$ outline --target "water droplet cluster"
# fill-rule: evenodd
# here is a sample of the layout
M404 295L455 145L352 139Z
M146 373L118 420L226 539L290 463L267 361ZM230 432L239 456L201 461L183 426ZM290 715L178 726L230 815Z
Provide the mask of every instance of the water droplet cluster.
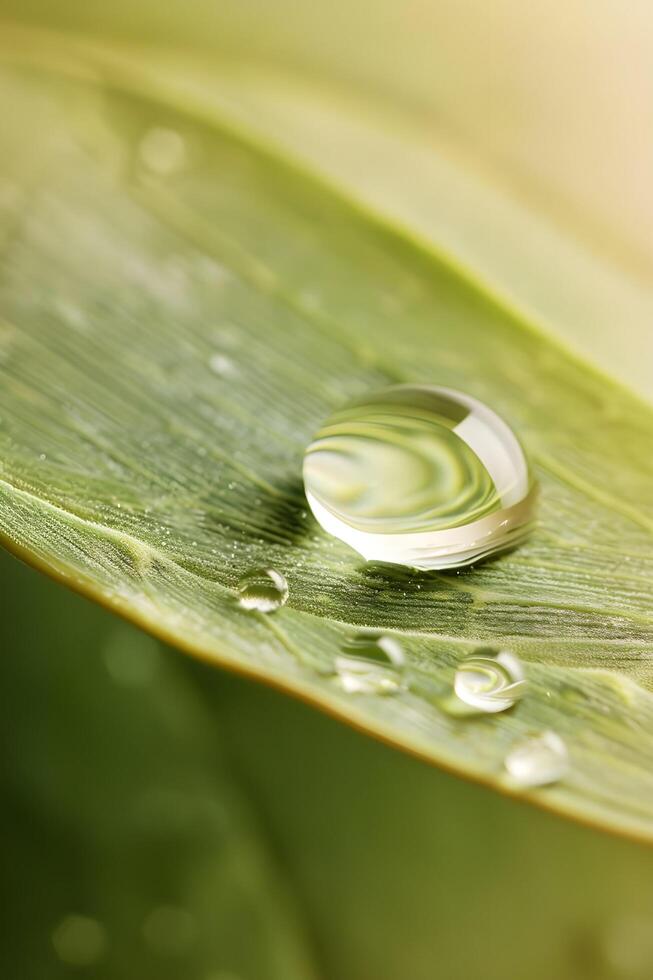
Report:
M389 695L415 691L405 676L406 663L402 646L396 637L379 632L363 630L347 636L334 662L334 674L340 687L349 694L368 695ZM454 697L441 704L442 708L455 715L460 714L456 704L465 706L477 714L492 714L508 710L522 697L527 682L519 657L509 651L480 648L460 662L455 673L453 685ZM569 765L567 748L561 738L553 731L544 731L516 744L505 757L504 766L513 784L525 788L547 785L563 777ZM242 609L268 614L280 608L287 602L289 591L285 577L273 568L256 568L244 575L238 583L238 602Z

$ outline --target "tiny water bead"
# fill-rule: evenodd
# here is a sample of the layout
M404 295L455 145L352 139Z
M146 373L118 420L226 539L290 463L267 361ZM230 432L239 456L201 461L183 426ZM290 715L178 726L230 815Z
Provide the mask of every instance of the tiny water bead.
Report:
M343 643L341 654L336 657L335 668L341 687L348 693L375 694L395 694L403 688L401 673L405 663L405 659L401 645L395 638L378 632L360 632L348 636Z
M569 755L564 741L554 731L545 731L539 734L531 736L511 750L505 758L504 764L507 771L516 783L523 787L532 787L541 786L556 782L564 776L569 766Z
M246 573L238 582L238 602L241 608L251 611L257 611L263 613L270 613L282 607L287 601L289 593L287 581L281 573L271 568L256 568Z
M368 560L398 563L425 570L463 566L517 543L530 528L536 489L523 449L509 426L492 410L474 398L450 389L431 386L400 385L386 388L349 403L326 420L305 452L303 470L306 497L315 517L327 532L344 541Z
M480 650L471 655L461 662L456 671L454 682L454 690L457 697L466 704L484 713L495 713L510 709L523 694L526 683L521 663L515 655L507 651Z

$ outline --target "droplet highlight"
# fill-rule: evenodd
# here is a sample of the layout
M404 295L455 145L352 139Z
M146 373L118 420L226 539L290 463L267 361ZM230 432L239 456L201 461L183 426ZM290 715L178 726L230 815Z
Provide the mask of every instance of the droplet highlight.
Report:
M429 386L400 385L383 389L351 402L326 420L305 452L303 471L307 500L317 520L326 531L350 545L366 559L398 563L421 569L432 569L464 566L517 543L529 530L533 516L535 485L524 451L511 429L494 411L476 399L451 389Z
M461 662L456 671L454 681L454 691L458 699L467 705L483 713L496 713L510 709L523 694L526 684L524 673L521 663L515 655L507 651L497 652L488 650L476 652Z
M336 657L335 668L339 684L347 693L360 694L394 694L403 689L402 671L405 664L403 649L395 638L379 632L360 632L348 636L343 643L342 652Z
M263 613L269 613L277 610L287 603L289 592L287 581L281 573L271 568L257 568L248 572L238 582L238 602L241 608L250 611L257 611Z
M545 731L540 734L531 736L511 750L506 757L504 764L507 771L516 783L523 787L533 787L547 785L558 781L566 774L569 764L569 758L567 748L562 738L552 731Z

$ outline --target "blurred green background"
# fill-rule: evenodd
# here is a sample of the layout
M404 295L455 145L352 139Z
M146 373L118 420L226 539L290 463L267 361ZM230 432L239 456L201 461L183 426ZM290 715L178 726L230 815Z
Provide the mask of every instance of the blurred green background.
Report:
M191 661L3 554L0 561L4 614L2 621L2 808L4 937L0 949L0 976L9 980L54 980L76 976L111 980L648 980L653 976L653 851L566 822L455 779L356 733L281 694ZM425 220L421 229L479 272L583 352L649 397L653 361L652 298L650 81L653 50L650 5L560 3L342 2L322 7L294 2L98 4L3 0L0 13L33 26L84 31L111 43L181 45L218 94L249 93L233 109L261 128L272 118L277 140L358 194L375 194L394 218ZM382 144L376 189L366 163ZM394 132L393 142L377 143L379 130Z
M582 828L451 777L375 742L274 691L193 662L3 554L0 569L4 597L2 679L6 707L3 713L3 910L2 977L30 980L83 976L109 980L300 980L434 980L651 978L653 970L653 853L643 847Z

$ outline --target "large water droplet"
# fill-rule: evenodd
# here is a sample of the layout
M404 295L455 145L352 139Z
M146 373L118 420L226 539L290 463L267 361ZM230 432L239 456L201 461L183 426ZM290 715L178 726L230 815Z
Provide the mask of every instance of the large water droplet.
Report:
M569 763L568 751L564 742L555 732L545 731L540 734L532 736L511 750L505 758L505 767L508 772L519 785L526 787L546 785L558 781L567 771Z
M344 690L350 693L392 694L402 689L401 671L405 662L402 648L398 641L390 636L375 632L360 632L347 637L344 641L341 654L336 657L335 666L339 681Z
M457 697L466 704L482 712L493 713L503 711L511 707L522 696L525 686L525 680L521 663L515 655L507 651L496 652L489 651L478 651L461 662L456 671L454 683L454 690Z
M275 611L286 603L289 593L287 581L281 573L271 568L256 568L247 573L239 580L238 587L239 594L238 603L244 609L267 613Z
M344 541L369 560L393 562L424 569L463 566L516 543L527 531L532 517L535 487L524 452L509 426L489 408L470 396L448 389L429 386L396 385L352 402L327 419L305 452L304 480L307 499L316 518L325 530Z

